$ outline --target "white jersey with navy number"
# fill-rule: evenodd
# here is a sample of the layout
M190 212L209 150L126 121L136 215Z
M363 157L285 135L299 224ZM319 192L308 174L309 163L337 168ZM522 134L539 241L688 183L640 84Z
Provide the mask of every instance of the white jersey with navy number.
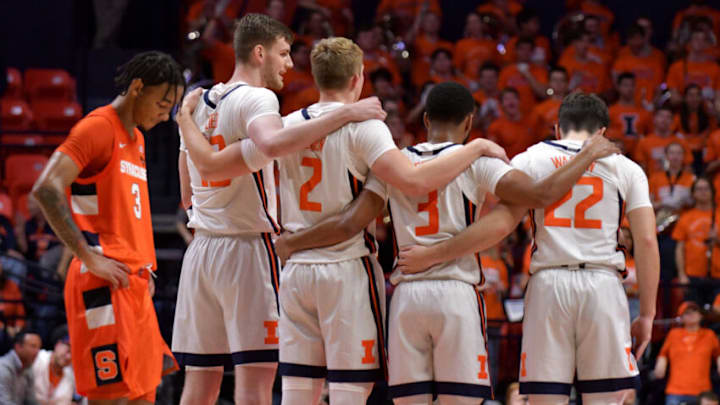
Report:
M281 216L284 229L293 232L310 227L327 217L338 213L359 194L372 166L379 157L388 151L396 148L388 128L381 120L369 120L358 123L349 123L303 151L285 156L278 160L280 181ZM345 241L330 247L312 249L295 253L288 261L296 263L320 263L344 261L364 256L375 251L374 239L366 232L362 232ZM305 109L297 111L284 118L284 126L293 126L341 107L342 103L316 103Z
M591 165L569 193L558 201L543 209L530 210L534 239L530 269L531 274L540 269L582 265L591 265L611 268L625 271L625 257L618 240L618 230L625 213L641 207L651 207L647 177L639 166L622 155L613 155L597 161ZM512 165L536 179L542 179L574 157L583 145L581 141L562 140L558 141L545 141L532 146L512 160Z
M193 214L188 224L189 227L215 234L230 235L237 234L278 232L279 228L276 222L276 195L273 168L272 163L252 174L219 181L208 181L202 178L188 154L187 159L192 189L192 200ZM264 88L255 87L242 83L224 84L220 83L205 91L193 114L194 121L216 150L220 150L228 145L248 137L248 128L255 119L268 115L279 115L279 106L277 98L273 92ZM186 150L183 144L181 139L181 150Z
M479 158L459 176L442 189L435 190L423 197L408 197L394 187L385 185L373 176L367 185L368 189L389 200L389 207L398 246L417 245L432 245L457 235L477 218L478 209L482 207L486 193L494 193L498 181L512 168L501 160L492 158ZM391 283L396 284L403 281L427 279L451 279L463 281L472 284L482 283L482 276L478 255L469 255L432 267L427 272L405 275L396 270L391 276ZM450 143L433 144L424 143L402 150L414 164L421 164L462 146Z

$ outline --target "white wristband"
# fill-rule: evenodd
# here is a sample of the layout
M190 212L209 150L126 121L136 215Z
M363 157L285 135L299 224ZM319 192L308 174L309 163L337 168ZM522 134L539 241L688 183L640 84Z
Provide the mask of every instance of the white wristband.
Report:
M269 164L273 160L262 153L257 147L251 139L248 138L241 141L241 151L245 164L253 173L263 168Z

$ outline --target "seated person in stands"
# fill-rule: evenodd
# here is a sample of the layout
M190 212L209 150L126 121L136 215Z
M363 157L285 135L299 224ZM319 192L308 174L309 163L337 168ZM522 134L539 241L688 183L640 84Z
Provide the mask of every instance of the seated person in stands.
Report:
M2 264L0 262L0 328L2 328L0 335L6 335L0 337L0 341L8 337L11 339L25 326L25 309L22 301L23 297L17 283L7 277L3 270Z
M51 339L53 350L41 349L32 365L32 372L34 379L34 385L33 389L36 400L43 405L70 405L76 392L74 376L71 364L71 354L67 325L62 325L53 332Z
M34 198L30 196L28 199L28 209L30 217L27 221L21 222L17 225L17 244L20 249L28 260L39 263L43 267L49 269L56 269L63 253L63 246L55 235L38 206Z

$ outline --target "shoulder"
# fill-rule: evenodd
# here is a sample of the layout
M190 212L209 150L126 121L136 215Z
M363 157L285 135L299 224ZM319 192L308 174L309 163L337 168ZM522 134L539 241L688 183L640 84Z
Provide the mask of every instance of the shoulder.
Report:
M364 131L378 131L385 132L385 131L389 132L387 125L383 121L376 119L368 120L351 124L350 125L355 127L357 130Z
M115 127L109 117L102 113L96 112L98 110L83 118L71 129L70 134L73 135L82 135L91 134L95 135L99 132L110 132L114 131Z

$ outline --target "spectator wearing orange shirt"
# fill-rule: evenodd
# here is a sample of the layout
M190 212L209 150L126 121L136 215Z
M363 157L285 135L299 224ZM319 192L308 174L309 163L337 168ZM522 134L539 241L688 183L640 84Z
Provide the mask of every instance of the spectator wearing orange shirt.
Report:
M397 20L399 28L399 32L403 32L411 26L414 20L426 3L429 11L442 16L442 11L438 0L382 0L378 6L376 12L379 21L386 16Z
M708 46L705 32L700 30L695 30L691 33L688 45L688 53L687 57L672 64L668 70L666 82L671 91L672 98L671 99L675 105L679 105L682 100L682 94L689 84L695 84L700 87L703 98L710 99L714 99L717 91L720 86L720 68L714 61L708 60L705 53Z
M523 7L517 0L488 0L478 6L475 11L479 14L492 14L500 21L501 25L509 31L514 31L515 16L522 11Z
M718 171L720 168L720 129L717 129L710 134L707 140L704 158L704 162L706 163L705 174L713 179L713 183L716 189L720 189L720 175L718 175ZM716 204L720 203L720 196L716 195Z
M673 119L672 110L667 106L662 106L655 111L653 119L654 128L655 132L640 139L637 144L633 158L648 174L652 173L659 170L664 170L665 160L665 149L668 144L675 142L682 144L686 151L684 162L686 165L690 165L693 159L690 148L685 139L672 132L672 127Z
M473 97L478 105L478 126L484 130L496 119L500 116L500 89L498 85L499 79L499 69L495 64L487 62L480 69L480 73L478 81L478 85L479 89L473 93Z
M691 188L695 181L695 177L693 173L684 169L684 164L685 150L682 144L674 142L669 144L665 149L665 153L668 164L667 170L656 171L651 174L649 178L649 184L650 194L653 205L659 217L660 211L667 211L677 214L692 204Z
M702 153L704 149L706 140L709 134L717 127L715 117L708 113L708 108L712 108L712 104L708 107L703 98L700 87L694 84L690 84L685 88L683 101L680 107L680 111L675 117L675 126L684 136L691 148L699 167L702 165Z
M306 106L310 104L301 104L302 100L298 100L298 95L303 91L314 86L314 80L311 72L310 61L310 55L311 47L302 39L295 40L291 47L291 56L293 63L293 68L287 71L283 77L284 85L281 91L282 99L282 104L281 113L283 116Z
M520 109L518 92L512 88L507 88L502 91L500 98L502 113L500 117L491 123L487 130L488 138L494 141L504 148L507 154L510 159L516 155L524 151L539 140L539 136L535 132L529 118L524 117Z
M385 122L389 129L393 139L398 148L401 149L415 144L415 137L410 133L406 131L405 123L402 117L396 113L388 113Z
M487 317L488 320L495 320L504 321L506 318L502 302L507 293L509 286L509 281L508 269L500 254L499 246L495 246L481 254L481 264L485 278L485 283L481 288L485 301Z
M720 11L706 4L706 1L702 0L691 0L691 5L687 8L677 12L673 20L672 27L674 32L676 32L682 27L683 23L687 24L691 22L690 20L695 17L707 17L711 20L714 30L715 35L720 36Z
M454 68L452 64L452 53L449 49L439 48L433 52L429 71L424 71L414 77L414 83L417 88L421 88L428 83L440 83L448 81L456 82L465 85L469 84L465 77Z
M712 388L710 376L713 360L720 367L720 344L715 334L712 330L701 327L702 316L699 305L691 301L681 303L677 314L681 318L683 326L679 328L673 328L667 336L656 361L654 372L656 378L661 379L666 376L668 364L670 368L669 376L666 388L666 405L679 405L683 403L695 403L699 394Z
M405 42L412 45L414 52L413 56L414 62L422 62L427 66L434 51L440 48L453 50L453 43L441 39L439 35L441 24L441 20L438 14L428 11L423 8L412 27L405 36Z
M713 202L715 190L709 180L704 177L699 177L693 184L691 191L695 203L693 208L683 213L680 217L672 233L672 238L677 241L675 253L678 276L678 283L690 286L686 291L686 297L702 303L711 303L715 295L716 281L720 276L720 249L718 245L717 231L720 221L717 210Z
M617 42L610 38L617 38L608 36L606 32L603 32L602 25L600 18L597 16L591 14L585 16L583 23L584 30L589 34L590 48L590 52L600 57L603 61L604 65L609 66L612 59L615 55L619 46Z
M401 84L401 78L396 64L391 54L381 49L382 39L382 29L376 25L366 25L358 28L356 43L363 51L363 58L364 72L366 76L366 82L369 74L382 67L390 71L393 76L393 83L397 85ZM370 90L369 83L366 84L367 89ZM364 87L363 92L366 92Z
M316 42L320 41L321 39L333 36L333 31L327 16L318 10L309 10L300 23L296 37L298 39L302 40L312 48Z
M516 16L518 31L517 35L509 39L505 46L505 61L510 62L516 60L515 49L516 44L519 38L525 37L534 39L534 44L531 56L531 62L541 66L546 66L551 56L551 47L549 39L540 33L540 19L535 11L529 9L525 9Z
M0 328L12 339L25 325L25 309L22 300L22 294L16 282L7 277L3 270L2 263L0 263Z
M634 74L630 72L624 72L617 76L617 91L619 95L618 101L609 107L610 126L607 131L607 137L614 139L618 139L622 141L624 146L624 151L631 156L634 154L635 149L640 137L649 133L651 126L651 115L646 109L636 103L635 96L636 78Z
M563 99L567 95L568 87L568 78L567 71L560 66L550 69L547 94L551 96L544 101L536 105L531 112L531 120L538 136L542 138L553 138L555 135L555 126L557 122L559 109Z
M645 102L648 103L653 101L660 85L665 77L665 58L663 53L651 46L647 41L644 29L639 25L635 24L628 29L627 38L627 46L621 49L612 67L612 74L616 82L620 74L624 72L632 72L635 76L636 84L635 99L637 103Z
M484 31L485 27L479 15L474 12L470 12L466 17L464 33L464 37L455 44L453 64L469 79L478 79L480 72L481 66L488 62L499 64L501 58L497 48L497 41L486 35Z
M506 66L501 70L499 78L499 87L504 88L511 87L517 89L520 99L520 108L524 115L529 115L538 100L546 97L548 74L546 68L531 63L531 60L534 43L533 39L524 37L517 41L515 54L517 58L513 63Z
M570 78L570 90L579 89L587 93L594 93L601 94L605 92L610 88L608 74L606 67L601 59L590 53L590 37L588 33L583 31L578 34L568 51L560 58L559 65L566 69Z

